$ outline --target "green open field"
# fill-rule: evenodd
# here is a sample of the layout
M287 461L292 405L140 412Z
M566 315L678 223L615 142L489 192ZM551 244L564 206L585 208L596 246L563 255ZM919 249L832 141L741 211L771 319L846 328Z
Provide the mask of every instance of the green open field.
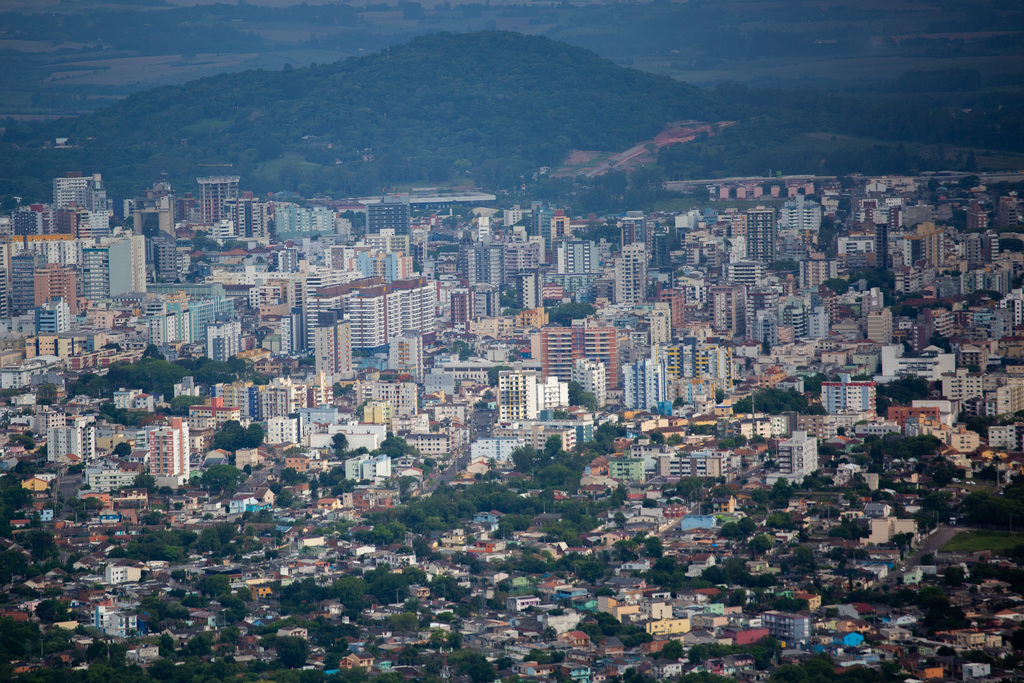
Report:
M1007 554L1007 551L1018 545L1024 544L1024 533L1015 533L1011 535L1009 532L985 531L978 530L957 534L952 540L943 547L942 551L957 552L975 552L990 550L995 554Z

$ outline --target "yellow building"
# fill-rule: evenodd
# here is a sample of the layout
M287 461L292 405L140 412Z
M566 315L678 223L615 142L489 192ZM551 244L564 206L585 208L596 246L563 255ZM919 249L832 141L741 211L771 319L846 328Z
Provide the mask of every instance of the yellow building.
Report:
M382 424L390 427L392 423L393 412L391 403L386 401L370 401L365 404L364 409L364 422L371 424Z
M515 321L516 325L528 327L540 328L549 323L549 316L546 310L542 307L537 307L539 308L523 310L516 316Z
M689 618L665 618L667 619L652 620L645 622L644 627L646 632L654 636L684 634L689 632L691 627Z
M34 493L39 492L46 492L49 488L49 483L36 477L33 477L22 482L22 487Z

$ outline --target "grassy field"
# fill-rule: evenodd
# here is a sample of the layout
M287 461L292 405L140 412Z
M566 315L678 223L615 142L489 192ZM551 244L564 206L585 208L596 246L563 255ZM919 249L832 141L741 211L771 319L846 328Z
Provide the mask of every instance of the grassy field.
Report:
M990 531L971 531L958 534L948 543L943 547L942 551L959 552L977 552L990 549L994 554L1006 555L1007 551L1018 545L1024 544L1024 534Z

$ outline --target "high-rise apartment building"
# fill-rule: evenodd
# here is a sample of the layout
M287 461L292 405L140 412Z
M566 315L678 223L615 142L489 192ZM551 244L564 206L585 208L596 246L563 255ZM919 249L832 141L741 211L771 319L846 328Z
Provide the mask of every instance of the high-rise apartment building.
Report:
M744 260L731 262L726 265L726 271L729 283L744 285L748 287L759 287L765 284L768 273L768 267L763 263L758 261Z
M62 299L57 298L35 307L35 330L37 334L47 333L58 334L69 331L71 327L71 315L68 304Z
M135 234L151 238L161 235L167 236L173 239L175 234L174 229L175 218L174 213L174 198L169 186L165 187L160 183L152 189L147 191L146 196L135 200L132 210L133 230Z
M753 328L751 332L753 339L762 344L763 350L769 350L778 344L778 317L774 312L766 310L758 310L753 321Z
M520 308L525 309L534 309L542 306L543 301L542 296L542 289L543 281L538 271L534 270L520 273L517 279L517 303Z
M996 211L996 225L1000 228L1004 228L1019 225L1021 221L1021 203L1016 192L1010 192L1008 196L1000 196Z
M554 376L563 381L570 381L576 360L581 359L588 359L603 363L605 367L606 391L613 391L617 389L619 365L616 328L581 320L575 321L571 327L542 327L540 338L542 369L545 376Z
M318 324L314 331L315 349L315 365L317 374L323 373L332 384L339 379L350 378L353 374L351 329L349 323L342 320L338 317L337 312L319 313Z
M799 263L799 277L800 287L805 289L810 288L817 288L827 280L837 278L838 276L838 263L836 259L802 259Z
M746 332L746 287L742 285L715 285L707 288L708 304L712 319L712 326L715 332L730 334L735 337L742 337Z
M658 293L658 302L667 304L670 315L671 326L673 333L678 332L685 323L685 312L686 294L684 290L680 289L664 289Z
M351 325L352 346L360 349L381 348L406 332L417 332L431 339L436 329L436 284L421 277L384 283L378 277L347 283L338 287L344 311Z
M509 422L521 420L532 420L538 418L537 401L537 377L535 373L521 370L499 371L498 382L498 418L500 422Z
M779 473L787 479L794 482L799 482L818 469L817 439L807 435L807 431L793 431L791 438L780 443L778 454Z
M560 242L557 246L557 273L562 274L579 274L600 272L600 256L593 241L567 240Z
M880 344L887 345L891 344L893 336L893 323L892 312L890 308L886 307L869 311L867 317L867 338Z
M264 239L269 237L271 218L270 213L271 205L254 198L253 192L241 192L239 197L225 201L224 209L226 217L235 224L239 237L248 238ZM330 232L333 230L318 230L322 232ZM328 211L333 220L333 215Z
M146 292L145 263L145 238L139 234L130 237L120 238L99 246L83 248L82 253L83 297L92 300L101 300L131 292Z
M241 351L241 321L229 321L210 325L206 329L206 355L213 360L220 362L225 362Z
M407 331L392 340L389 345L388 369L411 375L417 383L423 380L423 346L421 333L414 331Z
M75 205L89 211L106 214L108 210L106 191L103 184L101 174L95 174L84 176L79 172L69 172L63 177L53 178L53 209L63 209Z
M796 197L785 203L779 213L779 229L784 230L811 231L816 232L820 229L822 213L821 205L816 202L806 199L805 195L799 193Z
M943 247L945 230L931 222L925 222L917 225L914 233L903 237L898 241L903 250L903 262L905 266L941 267L944 256Z
M10 265L9 276L10 287L9 292L11 300L11 314L17 315L30 310L35 306L35 272L44 265L42 256L34 252L22 252L11 256L9 261Z
M775 260L776 226L775 208L759 206L746 211L747 233L746 242L748 258L765 262L771 263Z
M367 204L367 232L371 234L378 234L384 229L394 230L394 235L405 236L410 235L411 217L409 195L384 195L379 202Z
M571 232L570 225L570 219L565 213L564 209L557 209L551 212L550 218L540 222L540 236L544 239L545 250L552 250L558 242L569 237Z
M79 464L93 460L95 456L95 425L91 416L72 416L60 413L52 413L47 416L47 461L52 463L71 464Z
M508 283L523 272L536 271L541 261L541 245L538 241L518 242L508 242L503 245L503 261L505 269L505 278Z
M226 210L229 200L238 200L240 176L209 176L196 178L200 189L199 205L200 213L200 220L204 223L212 223L229 217Z
M658 404L666 400L667 390L667 376L666 365L664 361L649 359L643 359L632 364L624 365L623 372L624 402L627 408L652 411L657 411Z
M684 376L713 381L716 388L727 392L732 390L733 383L732 353L730 348L716 344L696 343L695 339L693 344L689 345L692 350L692 371L690 363L684 356Z
M77 315L78 311L77 300L77 274L75 269L62 267L60 265L51 263L41 268L36 269L34 275L34 301L36 306L40 306L54 299L61 298L67 303L71 315Z
M593 394L599 407L604 406L607 401L607 373L604 363L589 358L577 358L574 362L571 373L571 381L579 383L583 391Z
M815 306L808 316L807 327L807 336L813 339L819 339L828 338L830 331L830 320L828 310L823 306Z
M179 477L187 481L190 473L190 453L189 428L187 422L181 418L171 417L167 425L148 428L147 443L150 453L149 465L151 474L155 477Z
M628 245L636 243L642 244L646 247L648 244L648 235L646 217L643 211L629 211L624 216L619 219L620 235L621 240L620 244L624 248Z
M471 285L481 283L501 287L504 283L504 247L500 244L484 244L482 245L467 245L462 247L460 251L460 270Z
M647 247L642 243L637 242L629 244L623 247L621 256L615 260L615 279L614 290L616 303L640 303L646 300L647 294L647 272L648 256Z
M875 396L876 386L874 381L864 381L856 382L852 381L849 374L842 374L839 382L822 382L821 389L822 403L830 415L847 412L875 412Z

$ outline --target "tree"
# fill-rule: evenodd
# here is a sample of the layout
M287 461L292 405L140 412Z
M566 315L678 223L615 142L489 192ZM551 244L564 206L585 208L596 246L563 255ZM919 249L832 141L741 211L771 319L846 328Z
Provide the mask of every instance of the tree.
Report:
M578 382L570 381L568 385L568 398L570 405L583 407L589 410L594 411L598 410L600 407L594 394L590 392L586 392Z
M206 398L187 395L181 395L173 398L170 403L172 411L176 414L184 415L188 415L188 408L195 405L204 405Z
M214 435L213 446L215 448L233 452L240 448L258 448L263 442L265 435L262 425L255 422L251 423L248 428L243 428L238 421L230 420L223 425L222 429Z
M121 458L129 456L132 452L132 448L130 444L126 441L122 441L117 444L114 449L112 453L114 457Z
M133 488L144 488L150 493L154 493L158 490L156 479L151 474L141 473L134 478L133 483Z
M683 658L685 654L682 644L677 640L672 639L666 642L660 651L654 654L658 659L679 660Z
M200 581L198 585L200 592L211 597L216 597L227 594L229 595L231 590L229 578L223 575L204 576Z
M496 678L496 672L494 666L480 653L464 651L455 662L456 668L459 674L469 676L473 683L488 683Z
M342 458L348 449L348 441L345 434L339 432L332 436L332 447L336 457Z
M417 630L419 623L416 614L409 612L404 613L389 615L386 620L388 627L397 632L404 633L411 633Z
M69 620L70 616L67 603L54 597L40 602L36 607L35 612L36 616L44 623L50 624Z
M947 586L958 587L962 585L966 577L964 570L960 567L951 565L946 567L943 574L943 581Z
M160 352L158 347L154 344L149 344L146 348L143 353L143 358L146 358L160 360L166 360L166 357Z
M33 557L37 560L43 560L50 556L51 553L55 551L56 547L52 533L38 529L31 532L28 541L28 545Z
M244 473L231 465L213 465L206 470L202 475L200 480L203 487L212 492L219 492L224 491L229 493L234 491L237 487L246 477Z
M277 637L274 646L279 659L284 666L291 669L299 668L305 665L309 654L309 643L303 638L292 636Z
M660 538L656 536L651 536L644 539L645 553L649 558L660 558L663 554L663 545Z
M755 556L764 554L774 547L774 538L766 534L759 534L750 540L748 544L751 554Z
M0 551L0 584L5 584L10 582L16 577L20 577L25 576L28 570L28 559L24 553L18 550Z

